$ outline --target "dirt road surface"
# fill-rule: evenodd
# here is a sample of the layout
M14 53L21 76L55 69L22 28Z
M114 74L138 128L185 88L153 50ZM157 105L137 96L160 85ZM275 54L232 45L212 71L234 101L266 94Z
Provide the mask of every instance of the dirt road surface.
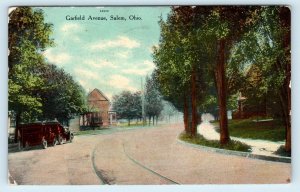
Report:
M291 164L252 159L242 157L209 152L194 148L177 142L177 136L183 129L183 124L175 124L171 125L166 125L157 128L139 129L124 131L113 131L97 135L85 135L75 137L74 142L47 148L48 149L30 149L25 151L9 153L8 157L9 169L12 176L19 184L31 185L33 184L50 185L54 184L59 185L72 185L127 184L234 184L243 183L247 184L252 183L262 184L277 183L288 183L290 179L291 169Z

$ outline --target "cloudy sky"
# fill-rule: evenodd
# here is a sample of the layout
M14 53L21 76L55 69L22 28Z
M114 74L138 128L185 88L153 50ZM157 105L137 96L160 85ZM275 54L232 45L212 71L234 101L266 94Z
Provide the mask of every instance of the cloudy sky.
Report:
M141 89L141 79L152 72L155 67L152 60L152 46L158 44L160 33L158 21L161 14L165 19L170 9L169 7L49 7L43 8L45 15L45 22L53 24L53 31L52 38L54 38L55 46L46 50L44 54L48 61L64 69L74 77L85 89L88 92L96 88L100 89L106 96L110 98L124 90L136 91ZM94 17L106 17L107 20L88 20L89 16ZM127 20L110 20L111 16L116 17L123 17ZM142 20L130 20L133 16L142 18ZM85 20L79 20L81 15L81 17L85 16ZM76 20L67 20L76 16Z

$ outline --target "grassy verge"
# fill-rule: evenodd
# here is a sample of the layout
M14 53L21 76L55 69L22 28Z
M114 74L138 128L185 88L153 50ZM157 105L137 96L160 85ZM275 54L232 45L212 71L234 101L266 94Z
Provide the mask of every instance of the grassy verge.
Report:
M100 130L87 130L75 132L74 135L78 136L79 135L90 135L101 134L103 131L99 129Z
M124 124L123 125L119 125L107 127L86 127L80 131L74 133L74 135L78 136L79 135L89 135L106 134L121 131L126 130L139 129L143 129L157 127L163 126L161 124L155 125L146 125L144 126L140 124L133 124L129 126Z
M283 122L279 120L265 121L254 121L251 119L244 119L242 120L229 120L228 123L229 130L230 136L238 137L243 138L257 139L273 141L283 141L285 138L285 128ZM216 126L219 126L217 121L212 123Z
M236 151L249 152L251 149L252 148L248 145L239 141L236 141L232 140L227 144L222 146L218 140L209 140L205 139L202 135L197 134L196 137L192 137L189 135L185 133L181 133L179 137L179 139L185 141L189 143L206 146L209 147L224 149Z

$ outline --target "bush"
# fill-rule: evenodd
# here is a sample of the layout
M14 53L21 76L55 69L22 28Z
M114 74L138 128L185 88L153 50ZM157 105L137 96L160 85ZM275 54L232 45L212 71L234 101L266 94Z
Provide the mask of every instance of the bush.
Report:
M209 140L205 139L202 135L198 134L194 137L193 137L189 135L184 132L180 134L179 139L185 141L189 143L206 146L209 147L224 149L229 150L238 151L247 152L251 151L251 147L248 145L239 141L231 140L226 144L222 146L218 140Z

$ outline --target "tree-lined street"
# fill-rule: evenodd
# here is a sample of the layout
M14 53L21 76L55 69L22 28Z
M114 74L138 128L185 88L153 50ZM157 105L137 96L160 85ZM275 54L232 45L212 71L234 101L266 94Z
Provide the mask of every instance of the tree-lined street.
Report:
M89 12L91 14L125 14L123 7L105 7L106 12L99 11L99 7L20 7L9 9L8 61L8 92L9 146L16 146L18 141L20 149L9 151L8 159L9 173L20 184L249 184L289 183L291 175L291 164L259 160L249 154L262 150L269 150L270 145L274 144L270 156L290 160L291 154L291 44L290 36L291 18L290 9L285 6L165 6L158 9L151 7L125 7L130 11L138 13L145 18L138 21L126 21L125 17L116 17L112 20L102 19L97 25L88 20L71 20L65 19L67 13ZM72 141L73 132L76 136L73 143L60 145L63 140ZM253 148L246 142L259 142L259 147ZM203 128L203 122L207 122L209 129ZM42 144L47 149L43 150L38 147ZM243 157L230 154L247 154ZM208 150L210 146L214 152Z

